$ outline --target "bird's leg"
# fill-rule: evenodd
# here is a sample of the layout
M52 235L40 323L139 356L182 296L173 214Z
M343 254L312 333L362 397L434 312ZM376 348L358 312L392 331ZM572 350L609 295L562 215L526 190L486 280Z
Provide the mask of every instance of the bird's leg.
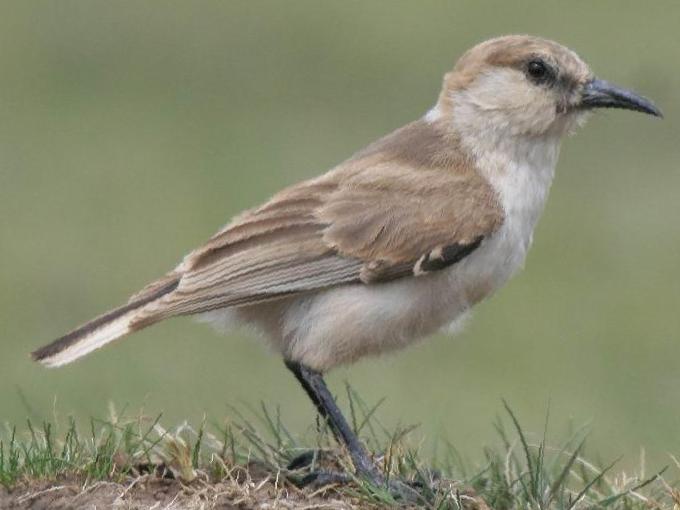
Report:
M356 471L357 475L368 480L375 485L379 486L384 484L384 478L370 458L366 449L348 424L327 387L321 374L299 363L291 361L286 361L286 365L293 373L316 407L319 413L327 422L336 439L346 447Z

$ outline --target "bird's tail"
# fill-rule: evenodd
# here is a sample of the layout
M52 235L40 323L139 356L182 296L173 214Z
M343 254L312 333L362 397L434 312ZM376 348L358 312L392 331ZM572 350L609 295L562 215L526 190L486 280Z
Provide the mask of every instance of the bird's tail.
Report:
M140 329L134 322L146 306L176 289L180 279L176 277L162 279L149 286L131 299L129 303L99 316L49 344L38 349L32 353L32 358L48 367L58 367L74 361L105 345L134 331ZM141 327L146 327L154 322L146 320Z

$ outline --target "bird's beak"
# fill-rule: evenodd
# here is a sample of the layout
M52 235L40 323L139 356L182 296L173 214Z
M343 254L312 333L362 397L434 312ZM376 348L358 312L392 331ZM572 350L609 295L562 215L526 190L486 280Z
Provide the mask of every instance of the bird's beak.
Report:
M587 109L596 108L619 108L637 111L653 115L659 117L663 117L662 112L649 100L633 92L601 79L593 78L585 85L582 95L580 106Z

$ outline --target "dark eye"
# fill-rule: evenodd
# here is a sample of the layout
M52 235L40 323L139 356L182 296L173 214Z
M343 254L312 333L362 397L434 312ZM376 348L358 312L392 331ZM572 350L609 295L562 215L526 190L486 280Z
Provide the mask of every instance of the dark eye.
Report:
M551 72L549 67L543 60L539 59L533 59L528 62L526 71L529 77L533 82L538 83L543 83L549 80L551 76Z

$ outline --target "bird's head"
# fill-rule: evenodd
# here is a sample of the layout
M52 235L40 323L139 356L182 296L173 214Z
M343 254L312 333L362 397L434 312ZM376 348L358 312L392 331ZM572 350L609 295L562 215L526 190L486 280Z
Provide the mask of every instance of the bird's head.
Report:
M560 137L582 122L593 108L622 108L661 116L660 110L649 100L632 92L595 77L585 62L573 51L555 42L537 37L516 35L501 37L484 42L467 51L459 60L452 71L445 76L443 88L438 103L428 115L428 120L452 123L457 130L477 135L509 137L522 136L534 137L549 136Z

